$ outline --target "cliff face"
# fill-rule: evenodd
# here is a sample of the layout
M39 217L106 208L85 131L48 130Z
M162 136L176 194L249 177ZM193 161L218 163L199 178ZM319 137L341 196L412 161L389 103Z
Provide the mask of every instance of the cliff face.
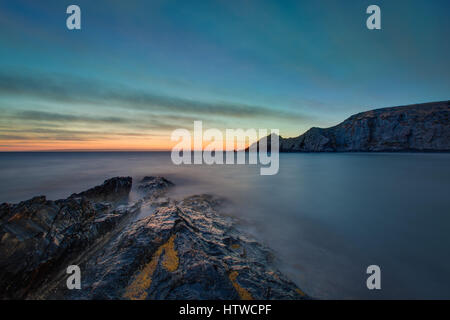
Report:
M423 104L377 109L353 115L338 125L328 128L312 128L298 137L285 139L280 137L280 152L331 152L360 151L364 152L373 151L450 151L450 101L443 101Z

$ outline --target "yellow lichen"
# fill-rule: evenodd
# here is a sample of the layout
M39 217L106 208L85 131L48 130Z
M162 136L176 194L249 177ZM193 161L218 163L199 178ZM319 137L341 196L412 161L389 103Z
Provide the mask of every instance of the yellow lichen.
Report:
M171 272L175 271L178 267L179 263L179 259L177 253L175 249L174 242L176 236L175 234L170 237L168 241L159 247L152 257L149 263L147 263L144 267L131 283L126 289L123 295L124 298L134 300L142 300L146 299L147 295L147 290L150 286L152 281L152 276L156 269L161 255L164 250L164 254L162 264L165 269Z
M305 296L305 293L300 290L299 288L296 288L296 292L302 296Z
M238 244L232 244L231 247L232 249L236 249L240 248L240 245Z
M237 271L233 271L229 274L229 278L233 285L235 289L238 293L239 295L241 300L253 300L253 298L249 292L245 289L240 286L237 282L237 276L239 275Z
M162 264L168 271L173 272L178 268L179 263L179 259L174 245L175 235L172 235L169 240L164 246L165 253Z

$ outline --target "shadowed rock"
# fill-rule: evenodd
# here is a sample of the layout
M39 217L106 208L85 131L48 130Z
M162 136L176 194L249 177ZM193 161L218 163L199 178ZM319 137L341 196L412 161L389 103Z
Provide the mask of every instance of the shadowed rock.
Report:
M120 236L112 242L98 255L82 266L85 289L64 295L67 291L62 290L52 297L56 298L99 299L301 299L307 297L296 285L284 277L273 265L273 256L270 250L235 230L231 219L220 215L214 209L222 201L209 195L190 197L180 202L159 208L154 214L128 226Z
M151 197L155 198L159 196L169 188L175 185L170 181L162 177L146 176L139 182L138 189L146 198L150 198Z
M114 202L118 202L123 201L127 199L132 186L132 177L116 177L104 181L102 185L95 187L83 192L76 194L72 194L69 198L75 198L84 197L90 200L97 202L105 201Z
M131 183L131 178L114 178L107 181L101 186L89 190L76 196L74 195L64 200L50 201L43 196L37 197L15 204L9 204L5 203L0 206L0 298L7 299L16 299L25 298L31 292L48 282L54 273L66 268L71 260L87 250L98 239L112 230L131 212L136 212L138 207L129 207L115 208L111 203L94 203L90 199L98 197L102 199L117 199L118 195L123 196Z
M280 138L279 142L280 152L350 152L359 151L363 152L382 151L390 152L401 151L419 151L423 152L436 151L450 151L450 101L444 101L422 104L378 109L360 113L352 116L336 126L328 128L312 128L300 136L293 138ZM256 143L256 147L265 141L261 140ZM270 138L266 143L270 151Z
M161 177L146 177L140 183L145 197L134 204L117 206L114 202L105 202L105 198L116 200L118 195L123 195L130 189L131 178L114 178L106 181L103 185L72 196L64 200L50 201L43 197L38 197L13 205L4 203L0 207L0 298L5 299L233 299L302 299L307 297L297 286L282 275L275 267L271 251L237 230L232 219L218 214L216 210L225 200L209 195L192 196L180 201L168 200L161 203L160 199L173 183ZM69 290L66 286L66 267L72 264L79 265L82 275L82 290ZM144 205L156 205L156 212L138 221L126 218L132 216ZM98 203L92 199L102 199Z

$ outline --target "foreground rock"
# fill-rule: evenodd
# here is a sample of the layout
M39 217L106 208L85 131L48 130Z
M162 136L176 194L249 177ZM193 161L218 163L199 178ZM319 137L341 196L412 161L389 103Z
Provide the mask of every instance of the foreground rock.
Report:
M80 193L71 195L70 198L78 198L82 197L86 198L95 202L103 202L101 201L117 202L126 201L132 186L132 177L121 177L119 178L114 178L107 180L101 185Z
M295 138L280 138L280 152L352 152L357 151L361 152L382 151L388 152L403 151L418 151L422 152L433 151L450 151L450 101L439 102L387 108L372 110L354 115L336 126L328 128L312 128L305 133ZM268 145L270 150L270 138Z
M145 176L140 182L138 186L138 190L143 194L144 198L148 200L155 199L161 196L166 190L175 185L171 182L163 177Z
M272 254L269 249L244 235L235 228L232 219L218 214L217 210L223 201L210 195L192 196L181 201L159 200L173 183L161 177L145 177L138 187L144 198L133 205L116 206L109 202L95 202L91 199L110 199L114 201L129 189L128 178L105 181L104 187L97 187L64 200L48 201L44 197L34 198L16 205L2 205L0 219L0 263L0 298L55 299L303 299L307 297L295 284L287 279L275 268ZM82 275L82 290L68 290L66 286L67 275L65 271L69 264L79 265ZM138 221L128 218L142 206L149 203L157 208L154 213Z
M64 266L69 265L71 261L83 253L99 239L118 226L123 219L129 214L136 211L137 207L117 208L110 203L95 203L90 199L109 199L113 201L120 199L129 192L131 185L131 178L115 178L105 181L104 184L84 193L73 195L66 200L49 201L43 196L33 198L15 205L3 203L0 207L0 298L7 299L18 299L25 298L34 291L52 280L52 276Z
M160 207L154 214L126 227L124 232L107 246L104 250L81 267L84 271L83 290L67 293L63 286L54 291L51 298L92 299L297 299L306 298L305 294L293 283L280 274L273 265L273 256L269 250L238 232L234 227L231 220L220 215L214 209L220 204L219 200L209 195L190 197L180 202Z

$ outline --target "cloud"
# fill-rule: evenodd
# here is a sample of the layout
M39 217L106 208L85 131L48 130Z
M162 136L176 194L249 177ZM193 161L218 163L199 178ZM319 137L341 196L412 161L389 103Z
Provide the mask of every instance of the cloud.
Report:
M131 120L119 117L97 117L83 116L67 114L54 113L42 111L27 110L16 113L14 118L23 120L44 121L70 122L92 122L97 123L101 122L110 123L129 123Z
M30 139L26 137L27 136L19 135L10 135L0 134L0 140L26 140Z
M37 129L17 130L12 129L8 130L1 130L0 140L5 141L30 141L34 140L69 141L92 141L102 139L110 139L116 137L134 137L147 138L148 134L143 133L123 132L117 131L115 132L94 130L77 130L55 129L35 128Z
M123 117L115 116L82 115L32 110L22 110L18 111L2 110L2 119L0 119L0 133L11 128L11 123L24 128L27 132L31 132L37 128L56 128L69 126L74 127L78 127L82 126L94 129L97 128L109 129L111 133L115 133L117 129L126 130L129 134L138 131L149 136L149 131L153 130L152 134L158 134L154 131L171 131L192 123L199 118L182 115L161 114L157 115L147 113ZM222 122L217 120L212 121L218 125Z
M293 121L300 121L308 119L303 115L294 111L279 110L264 106L250 105L239 103L198 101L179 97L158 95L148 91L134 89L120 85L108 84L87 79L54 74L50 75L27 75L16 73L0 73L0 94L7 96L27 96L47 101L62 103L83 103L98 106L112 106L129 110L160 112L193 115L221 116L233 118L271 118L287 119ZM111 117L108 122L122 122L118 118ZM67 118L58 121L71 120Z
M117 140L138 142L154 138L170 141L170 131L180 128L192 128L194 120L203 120L207 127L225 128L239 124L245 126L254 123L266 124L272 121L277 124L282 123L279 119L291 121L296 124L306 119L302 115L292 112L275 110L268 107L224 102L213 102L197 101L184 98L158 95L150 92L93 80L54 74L38 75L29 73L5 72L0 71L0 110L2 114L0 121L0 140L6 145L10 142L17 146L35 142L37 146L45 142L54 143L76 142L85 143L104 141L110 143Z

